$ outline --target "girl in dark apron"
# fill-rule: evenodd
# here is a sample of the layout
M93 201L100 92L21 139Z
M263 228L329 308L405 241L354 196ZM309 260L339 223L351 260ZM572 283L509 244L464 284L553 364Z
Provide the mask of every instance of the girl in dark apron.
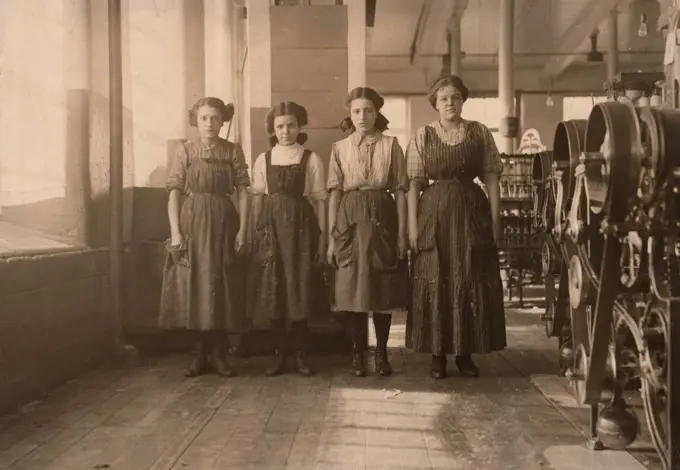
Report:
M267 375L274 376L285 372L287 352L294 352L296 369L299 374L309 377L313 372L305 361L308 331L308 320L317 306L315 300L319 297L316 289L320 288L321 268L324 262L326 247L325 213L326 205L325 173L322 161L317 155L302 146L308 136L299 130L307 123L307 111L295 102L283 102L273 107L266 116L266 127L272 148L258 157L253 167L251 192L254 196L255 235L249 278L249 310L255 326L274 327L276 346L276 357L272 367L265 371Z
M250 183L244 156L240 146L220 138L219 133L224 123L231 120L234 112L233 105L225 105L219 98L208 97L198 100L189 113L190 124L198 129L199 139L179 144L166 186L169 193L168 213L172 238L166 242L167 255L164 269L159 324L162 329L188 330L197 334L200 352L184 374L189 378L213 371L227 377L237 375L227 360L228 344L227 333L242 332L246 325L244 308L245 304L242 267L236 255L245 246L248 209L247 188ZM239 212L230 197L236 190L238 194ZM182 195L187 198L181 203Z
M352 131L351 135L333 145L330 158L327 188L330 192L329 207L329 220L330 234L327 255L328 262L336 266L333 299L333 309L344 315L353 344L352 371L358 378L366 375L363 354L367 336L367 313L372 312L377 342L375 357L376 369L379 375L388 376L393 372L386 353L392 312L405 309L408 300L407 229L405 192L408 184L403 153L396 138L383 135L388 122L379 112L385 100L373 89L360 87L351 91L346 100L351 115L343 121L343 129Z

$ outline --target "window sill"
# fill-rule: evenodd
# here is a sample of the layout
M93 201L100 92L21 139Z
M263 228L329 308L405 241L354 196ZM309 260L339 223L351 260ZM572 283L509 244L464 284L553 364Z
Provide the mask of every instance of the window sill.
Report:
M62 239L6 222L0 221L0 259L4 259L28 256L36 256L48 254L55 254L88 250L88 247L73 241Z

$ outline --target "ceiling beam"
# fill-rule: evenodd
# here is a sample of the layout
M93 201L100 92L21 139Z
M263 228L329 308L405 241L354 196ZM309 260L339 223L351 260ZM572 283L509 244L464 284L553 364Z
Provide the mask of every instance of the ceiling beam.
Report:
M461 15L467 6L469 0L426 0L425 7L425 16L417 42L417 54L424 54L429 55L434 54L445 55L448 51L448 46L446 40L446 35L452 16L455 14Z
M611 10L617 7L617 4L624 3L629 3L630 0L593 0L584 3L586 4L571 24L557 41L557 52L561 54L569 54L576 53L577 50L597 27L603 21L607 18ZM549 80L557 78L576 60L577 56L575 55L561 55L550 58L546 63L542 71L542 77Z

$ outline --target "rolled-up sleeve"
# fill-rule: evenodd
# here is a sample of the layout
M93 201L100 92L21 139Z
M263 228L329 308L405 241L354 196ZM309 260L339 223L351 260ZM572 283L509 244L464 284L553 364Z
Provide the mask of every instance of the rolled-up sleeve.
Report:
M498 174L502 173L503 169L503 164L496 143L490 130L484 124L478 124L482 128L481 132L484 151L483 152L483 167L482 172L485 174L493 173Z
M171 168L169 172L165 187L167 191L177 190L183 193L185 191L186 177L186 172L188 164L188 154L187 149L184 143L180 143L177 147Z
M266 171L266 163L265 154L263 153L258 156L253 166L251 173L252 179L252 183L249 189L250 193L254 195L263 195L267 194Z
M339 160L339 154L337 148L335 144L333 144L331 151L329 162L329 167L326 187L328 191L336 189L343 190L344 179L344 175L341 168Z
M390 151L391 155L391 161L389 179L389 184L388 188L392 191L402 190L404 191L408 191L408 180L406 168L406 160L401 146L396 138L393 138L392 146Z
M234 185L237 187L250 187L250 178L248 174L248 166L245 160L244 152L239 144L234 144L233 164L235 172L235 178Z
M325 200L327 197L326 183L324 167L320 157L316 153L312 152L307 162L306 175L305 195L314 200Z
M405 157L406 163L406 172L408 180L421 181L426 180L426 176L425 169L423 152L425 128L419 128L410 140L407 148Z

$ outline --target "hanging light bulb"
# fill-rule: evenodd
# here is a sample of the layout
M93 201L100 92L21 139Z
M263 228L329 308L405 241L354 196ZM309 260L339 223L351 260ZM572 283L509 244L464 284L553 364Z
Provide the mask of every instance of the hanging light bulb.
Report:
M647 24L647 19L645 14L641 14L641 20L639 28L637 33L639 37L646 37L648 33Z
M546 106L549 107L553 107L554 105L554 101L552 96L551 93L548 93L546 100Z

